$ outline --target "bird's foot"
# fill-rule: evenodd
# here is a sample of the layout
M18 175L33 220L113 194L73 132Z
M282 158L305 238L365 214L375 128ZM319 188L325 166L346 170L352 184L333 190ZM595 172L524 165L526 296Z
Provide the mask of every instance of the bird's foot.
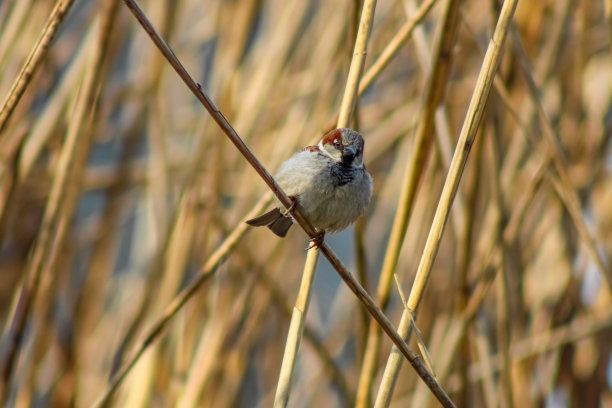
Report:
M308 250L309 250L316 247L320 247L322 244L324 240L325 234L325 230L321 230L310 240L311 244L307 249Z

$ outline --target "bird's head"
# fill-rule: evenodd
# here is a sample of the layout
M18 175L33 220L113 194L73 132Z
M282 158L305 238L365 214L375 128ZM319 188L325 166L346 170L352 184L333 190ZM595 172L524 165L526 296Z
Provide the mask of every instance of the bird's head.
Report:
M346 166L357 168L363 168L363 159L364 141L362 136L357 132L351 129L345 128L339 128L331 131L325 135L319 144L319 149L325 154L337 162L341 163Z

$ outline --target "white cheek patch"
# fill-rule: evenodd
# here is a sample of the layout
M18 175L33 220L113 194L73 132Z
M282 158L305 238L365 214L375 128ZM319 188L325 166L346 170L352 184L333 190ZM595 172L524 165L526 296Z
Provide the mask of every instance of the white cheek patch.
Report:
M320 151L325 155L334 160L337 160L337 158L336 158L330 154L327 150L328 149L325 149L323 145L322 140L321 140L318 145Z

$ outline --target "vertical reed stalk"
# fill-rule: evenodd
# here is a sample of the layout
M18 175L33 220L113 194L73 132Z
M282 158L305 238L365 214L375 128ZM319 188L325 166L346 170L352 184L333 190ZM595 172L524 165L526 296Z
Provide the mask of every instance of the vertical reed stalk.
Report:
M274 406L280 408L287 406L291 387L291 379L301 340L306 313L311 295L313 282L318 256L318 249L315 247L308 251L307 257L302 276L302 281L293 311L276 391ZM358 98L359 82L364 68L367 51L367 47L373 23L376 4L376 0L364 0L359 26L355 42L353 54L340 109L339 117L336 127L341 128L348 127Z

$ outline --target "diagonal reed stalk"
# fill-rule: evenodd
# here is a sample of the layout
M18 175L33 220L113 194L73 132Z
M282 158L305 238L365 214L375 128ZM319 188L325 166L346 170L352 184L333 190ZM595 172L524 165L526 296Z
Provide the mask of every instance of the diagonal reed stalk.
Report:
M58 0L55 5L40 36L23 66L10 91L0 108L0 136L3 133L14 110L34 75L46 56L50 46L65 17L73 4L74 0Z
M503 44L511 23L518 0L506 0L503 5L495 29L482 65L470 103L442 192L411 291L408 300L408 311L403 311L398 333L407 338L409 337L410 321L415 320L418 306L423 296L426 284L429 279L435 257L437 253L453 200L457 190L466 163L487 103L489 94L501 57ZM401 364L397 349L394 347L389 356L375 403L375 407L385 407L389 405Z
M215 121L238 150L266 183L281 203L288 209L291 205L290 200L267 171L250 151L223 115L208 96L203 91L200 85L193 80L177 58L153 27L135 1L125 0L126 4L155 44L188 87L209 112ZM381 326L401 352L410 362L417 373L432 391L438 400L446 407L455 406L450 399L420 361L417 355L411 351L373 300L365 291L324 241L320 246L320 250L345 282ZM104 404L116 389L129 370L121 370L119 377L97 402L96 406ZM315 238L316 232L299 211L295 211L293 215L297 222L311 238ZM143 349L147 347L145 343Z

